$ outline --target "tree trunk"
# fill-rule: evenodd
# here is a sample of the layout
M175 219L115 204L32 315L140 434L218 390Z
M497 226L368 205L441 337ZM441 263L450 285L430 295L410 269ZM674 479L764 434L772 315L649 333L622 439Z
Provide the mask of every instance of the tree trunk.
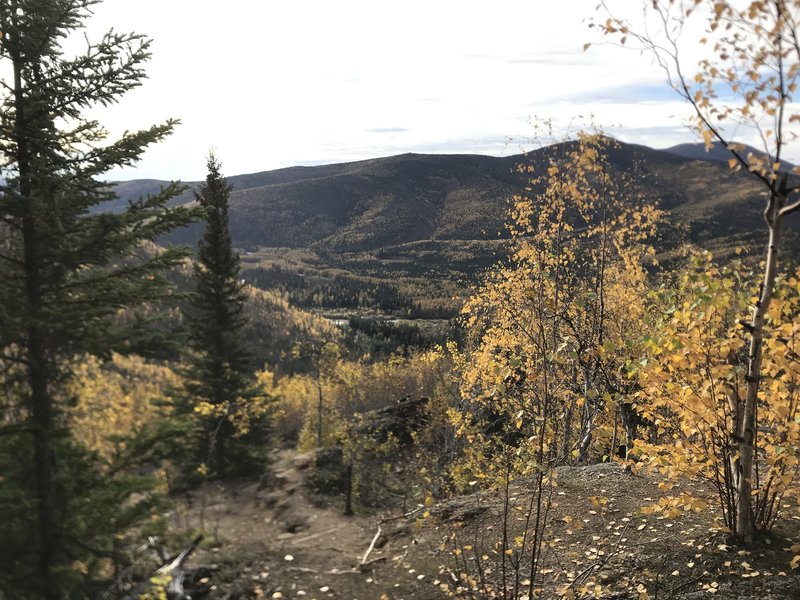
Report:
M567 460L572 450L572 437L573 421L576 401L572 397L567 407L564 423L564 432L562 446L562 457ZM573 361L571 369L571 382L573 389L577 388L577 370Z
M322 447L323 433L323 398L322 387L320 382L318 382L318 417L317 440L317 447Z
M618 411L614 411L614 415L613 428L611 442L610 447L607 454L607 459L610 463L613 459L613 457L618 455L618 434L619 418ZM604 461L606 460L604 457Z
M620 457L627 461L637 433L637 421L639 417L632 405L624 403L620 403L620 415L625 431L626 440L625 445L625 455Z
M45 597L49 599L60 598L60 594L50 582L52 576L51 567L55 565L59 549L59 537L54 496L54 464L56 458L51 445L52 425L50 399L48 395L45 370L42 363L41 345L35 342L38 337L35 325L29 334L31 338L29 342L31 346L28 354L29 366L28 382L31 389L31 418L33 427L35 476L38 502L40 558L40 574L45 592Z
M564 429L561 454L564 459L568 458L572 449L572 423L574 415L574 400L571 400L566 410L564 422Z
M351 516L354 514L352 506L352 491L353 469L352 461L351 463L348 463L346 471L345 494L345 516Z
M52 417L51 400L48 394L47 376L43 350L40 342L41 336L37 326L33 325L29 331L29 348L28 357L29 363L28 382L31 392L31 416L34 444L34 463L38 510L40 554L39 558L40 574L45 599L54 600L62 597L52 582L52 567L56 565L60 542L58 522L56 514L54 483L55 454L52 447Z
M766 218L769 228L769 235L764 278L758 301L754 308L750 328L751 339L748 357L747 386L745 399L734 440L738 448L738 459L734 471L736 482L736 536L745 541L751 541L755 526L751 500L754 465L754 452L756 425L756 411L761 369L764 321L771 301L777 270L782 230L782 218L778 213L785 203L785 198L777 196L771 198L766 214Z
M582 433L582 437L579 444L579 451L578 460L581 464L588 462L588 454L593 438L593 430L594 422L590 410L587 405L586 410L586 421Z
M595 408L592 401L589 397L590 386L589 385L589 373L588 368L582 366L584 380L583 385L583 392L584 406L581 433L581 438L579 444L579 450L578 461L585 464L588 460L588 453L593 439L594 419Z
M48 359L45 347L46 334L42 329L40 312L42 303L42 290L40 278L40 250L33 206L29 205L34 201L31 180L30 153L27 133L25 129L28 120L22 82L22 58L13 55L15 108L15 133L19 174L20 195L28 204L28 214L23 219L22 225L26 299L30 316L27 337L28 370L27 377L30 390L30 405L34 444L34 465L38 508L39 574L43 591L43 597L49 600L58 600L61 596L53 579L52 569L56 563L60 545L55 500L54 480L55 456L52 447L52 400L49 396L48 383L49 378Z
M227 474L226 470L225 439L226 432L224 430L228 422L223 422L217 429L215 436L215 451L217 472L217 476L221 479L225 479Z

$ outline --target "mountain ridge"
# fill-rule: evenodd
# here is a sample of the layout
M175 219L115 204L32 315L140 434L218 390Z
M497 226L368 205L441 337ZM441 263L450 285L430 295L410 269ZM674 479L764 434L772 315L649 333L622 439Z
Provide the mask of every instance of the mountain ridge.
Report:
M706 149L705 144L701 142L694 143L685 143L665 148L664 151L686 158L697 160L703 160L727 163L733 156L729 150L719 142L714 142L710 149ZM744 144L741 153L742 157L747 157L751 153L756 156L765 156L765 152L752 146ZM792 168L796 165L785 160L781 160L782 170Z
M526 189L529 176L518 169L518 165L531 166L535 173L542 172L550 153L568 151L570 144L549 146L521 155L494 157L471 154L405 154L329 165L299 166L227 177L232 188L230 221L234 243L241 248L310 248L323 252L378 252L388 247L424 241L495 240L503 237L509 199ZM752 225L763 209L760 186L745 173L732 173L725 164L712 157L700 161L669 150L657 150L644 146L615 142L609 151L609 162L620 172L634 173L641 192L667 210L671 227L687 229L686 240L703 245L724 246L733 241L748 241L761 230ZM118 204L154 190L165 183L154 180L136 180L117 184ZM175 234L170 241L191 242L197 237L198 227ZM173 202L190 202L196 182L189 182L190 189Z

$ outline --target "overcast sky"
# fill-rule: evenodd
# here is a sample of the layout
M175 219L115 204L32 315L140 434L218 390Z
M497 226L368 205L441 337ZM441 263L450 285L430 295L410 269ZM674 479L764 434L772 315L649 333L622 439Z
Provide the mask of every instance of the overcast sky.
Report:
M410 152L510 155L532 147L535 120L553 118L560 129L590 116L616 138L660 148L695 139L686 125L688 109L665 84L664 75L646 55L605 45L586 24L598 0L393 1L313 0L106 0L97 6L87 34L94 40L107 28L144 33L154 39L145 85L127 95L121 104L99 114L102 121L114 135L176 116L183 122L169 140L149 150L136 168L111 174L116 179L149 178L193 180L204 177L206 153L213 148L228 176L289 166L338 162ZM594 42L585 53L583 43Z

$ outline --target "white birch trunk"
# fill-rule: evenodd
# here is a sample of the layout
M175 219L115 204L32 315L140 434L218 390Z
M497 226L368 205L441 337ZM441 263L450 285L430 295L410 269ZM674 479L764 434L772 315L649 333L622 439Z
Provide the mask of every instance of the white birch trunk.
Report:
M747 384L745 398L734 439L738 448L738 462L734 471L736 479L736 535L747 542L751 541L755 528L751 497L755 455L756 412L761 372L763 337L763 329L767 312L772 298L777 270L782 230L782 216L779 212L785 203L785 198L773 197L765 215L769 229L769 241L767 249L764 278L758 300L753 312L750 328L751 339L748 357Z

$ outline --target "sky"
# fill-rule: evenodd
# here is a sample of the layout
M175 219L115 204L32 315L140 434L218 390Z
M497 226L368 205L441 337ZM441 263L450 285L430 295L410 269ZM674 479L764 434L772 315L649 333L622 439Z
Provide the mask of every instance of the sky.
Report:
M85 35L96 41L107 30L142 32L152 38L152 58L145 67L149 78L118 104L95 114L113 136L175 117L182 121L171 138L148 150L136 167L109 173L116 180L140 178L195 180L203 178L209 150L219 158L226 176L294 166L340 162L406 153L474 153L505 157L539 146L535 124L551 118L558 134L592 121L618 139L659 148L697 140L687 125L690 110L666 84L663 72L641 53L608 45L588 24L598 0L494 0L381 0L216 0L106 0L95 7Z

